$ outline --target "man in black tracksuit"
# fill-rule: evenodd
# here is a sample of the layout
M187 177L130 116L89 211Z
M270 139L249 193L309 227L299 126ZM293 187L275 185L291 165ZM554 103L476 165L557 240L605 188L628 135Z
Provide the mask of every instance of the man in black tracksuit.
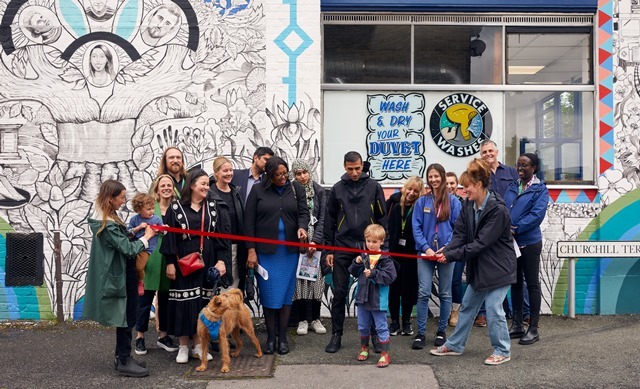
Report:
M371 224L379 224L387 231L387 222L385 202L383 191L379 183L369 178L368 174L362 172L364 166L361 155L357 152L351 151L344 155L344 165L346 172L332 188L328 199L324 230L325 244L335 246L364 249L364 229ZM327 251L325 259L327 265L333 267L333 297L331 306L332 324L332 338L324 351L331 353L337 352L341 347L341 339L345 315L345 306L350 275L348 268L358 253ZM385 240L384 250L388 247Z

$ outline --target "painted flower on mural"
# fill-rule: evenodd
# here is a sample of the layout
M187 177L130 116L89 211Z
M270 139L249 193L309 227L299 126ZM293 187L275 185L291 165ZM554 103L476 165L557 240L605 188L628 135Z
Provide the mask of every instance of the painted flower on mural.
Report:
M621 144L617 152L620 162L624 168L622 173L625 178L635 184L635 186L640 186L640 131L637 131L632 134L625 134L620 137L625 140Z
M278 119L267 108L267 114L272 122L273 128L271 133L271 137L274 143L273 147L281 151L278 153L293 158L303 158L308 153L311 139L315 133L314 125L319 122L319 111L312 107L307 113L303 102L300 102L299 108L295 103L290 106L283 102L283 104L277 107Z
M622 171L615 169L610 169L600 176L598 178L598 187L602 200L603 206L607 206L619 198L633 189L633 185L624 177Z
M632 86L633 78L632 73L627 72L625 68L620 66L616 66L614 70L614 76L616 80L615 84L614 93L614 99L618 101L625 99L633 89L633 84Z
M234 89L227 92L226 97L226 102L228 109L228 113L229 121L236 131L233 135L237 135L237 131L243 131L250 125L251 117L250 119L251 110L247 105L244 98L242 98L242 91Z
M187 161L201 161L212 157L216 155L216 143L213 134L198 128L192 128L185 125L178 137L178 147L184 152Z

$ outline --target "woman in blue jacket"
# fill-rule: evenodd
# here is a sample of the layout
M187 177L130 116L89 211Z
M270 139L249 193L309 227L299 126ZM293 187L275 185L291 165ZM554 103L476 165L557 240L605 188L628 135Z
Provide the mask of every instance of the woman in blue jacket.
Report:
M542 236L540 226L545 217L549 199L549 193L545 183L536 177L539 164L538 155L531 153L525 153L518 158L517 167L519 178L510 185L505 194L505 202L510 211L511 231L521 251L521 255L517 260L517 282L512 287L513 320L510 330L510 338L520 338L519 343L525 345L533 344L539 340L538 326L541 301L541 289L539 279L539 271L542 246ZM526 281L530 304L531 322L525 335L523 324L523 276Z
M413 235L416 243L415 247L417 251L427 256L433 256L438 253L450 242L455 224L460 212L461 206L459 200L453 195L449 194L446 188L446 172L443 166L439 164L430 164L427 169L427 181L432 193L422 197L416 201L412 218ZM438 263L434 261L417 259L418 283L417 320L417 334L412 344L412 349L423 349L426 341L425 335L429 301L431 293L433 275L436 267L438 268L440 311L439 323L433 345L440 346L446 342L446 331L452 303L451 287L454 265L449 263Z

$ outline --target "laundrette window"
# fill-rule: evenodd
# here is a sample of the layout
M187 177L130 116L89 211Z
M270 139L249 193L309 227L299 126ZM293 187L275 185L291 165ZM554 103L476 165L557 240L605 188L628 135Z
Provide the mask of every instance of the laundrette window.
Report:
M519 155L526 152L537 153L540 159L538 177L551 184L591 184L594 180L594 152L593 135L594 129L593 112L594 92L524 92L506 92L505 107L506 122L505 133L505 163L514 165Z
M411 25L336 25L326 24L324 28L324 83L415 84L502 84L502 51L503 43L501 27L473 26L419 25L414 26L414 45L412 62Z

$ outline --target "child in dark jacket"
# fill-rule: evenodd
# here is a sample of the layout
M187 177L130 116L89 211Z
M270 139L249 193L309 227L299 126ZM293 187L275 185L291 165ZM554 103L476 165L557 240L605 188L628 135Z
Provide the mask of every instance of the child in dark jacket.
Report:
M357 306L358 328L360 333L361 345L360 352L356 358L360 361L366 361L369 356L369 342L371 335L371 327L373 322L382 347L382 352L377 364L378 367L387 367L390 363L390 337L387 322L386 313L388 306L389 285L395 280L397 274L392 258L387 255L377 254L367 254L355 258L349 269L350 274L357 278L357 282L355 302ZM386 234L383 227L373 223L365 229L364 233L367 250L375 252L379 252L385 240Z

